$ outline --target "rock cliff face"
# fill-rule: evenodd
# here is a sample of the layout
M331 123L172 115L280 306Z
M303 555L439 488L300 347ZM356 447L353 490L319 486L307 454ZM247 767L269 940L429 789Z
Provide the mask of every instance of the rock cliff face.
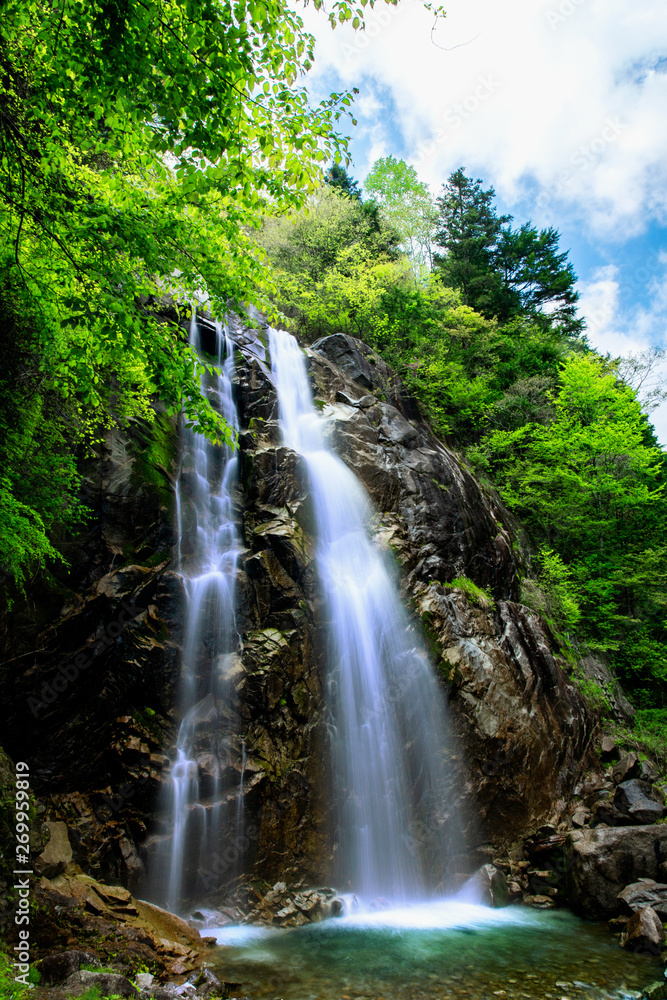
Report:
M144 875L136 845L146 837L150 805L157 795L173 720L174 693L178 675L183 594L180 578L169 569L174 541L172 518L176 426L161 415L149 430L139 425L108 435L97 462L88 463L83 497L92 514L81 537L61 543L70 570L54 569L54 576L39 581L24 604L17 603L2 619L0 697L3 706L1 743L13 760L27 761L40 819L66 821L76 862L92 875L135 887Z
M583 700L555 659L537 616L516 602L519 568L506 513L417 417L415 406L383 363L360 343L338 334L316 343L308 353L313 387L332 446L362 481L378 510L377 541L392 548L399 564L403 595L427 635L435 665L447 690L460 740L463 773L484 840L505 845L544 824L558 822L586 759L593 726ZM271 383L261 363L251 359L239 384L243 426L250 428L243 438L246 537L254 551L248 563L263 570L250 572L255 622L262 620L261 602L269 603L279 632L288 624L280 657L299 663L308 696L308 745L302 744L308 756L325 741L319 714L323 664L317 631L318 606L310 559L312 526L303 471L296 456L279 446ZM301 722L289 695L294 689L283 669L275 681L276 721L290 713L297 726ZM462 576L488 591L493 600L471 591L447 585ZM304 794L313 786L313 773L302 767L298 774ZM296 623L293 607L304 608Z
M520 566L506 512L478 483L457 457L433 437L410 398L383 363L360 343L338 334L319 342L308 353L312 384L333 447L360 478L377 508L377 541L395 552L403 596L424 632L448 698L460 742L459 763L481 841L503 846L562 818L573 787L586 765L593 724L581 697L567 679L535 614L517 603ZM45 587L5 623L0 695L6 708L1 742L12 758L28 760L42 818L67 822L76 862L89 874L125 884L135 892L143 885L142 845L156 825L155 807L175 735L174 705L182 626L183 586L171 567L175 431L162 419L159 446L141 431L109 437L103 462L92 471L88 488L94 516L89 534L67 548L72 569L58 584ZM239 328L238 399L241 426L239 514L243 544L238 583L242 658L234 677L242 707L243 756L229 763L243 781L244 840L210 859L201 874L202 894L218 901L241 871L266 880L321 882L329 873L328 756L322 693L325 667L317 580L312 562L313 526L305 469L297 456L279 442L275 394L259 342Z

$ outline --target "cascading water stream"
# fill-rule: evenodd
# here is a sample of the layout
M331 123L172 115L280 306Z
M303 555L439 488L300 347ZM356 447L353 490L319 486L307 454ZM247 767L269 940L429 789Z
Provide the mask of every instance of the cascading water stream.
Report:
M179 569L185 581L186 605L179 703L181 722L162 814L168 818L169 835L158 846L153 878L154 895L172 911L178 913L184 898L197 892L196 873L206 869L207 860L230 827L240 841L241 804L233 801L242 795L242 780L232 779L231 750L235 729L236 700L232 680L239 639L235 622L235 584L238 544L231 499L237 476L237 456L230 446L216 447L194 430L184 427L181 465L176 494ZM227 330L220 323L215 326L216 375L202 378L202 390L233 429L238 431L238 419L232 391L234 352ZM200 331L193 312L189 342L199 353L202 349Z
M327 448L323 433L325 422L315 411L303 354L294 338L286 332L270 330L270 354L279 403L280 428L284 444L301 455L307 466L316 521L318 573L327 611L329 642L328 688L334 777L335 861L338 888L354 892L367 902L380 897L394 904L417 901L444 889L449 861L461 852L453 783L447 740L448 729L444 701L426 655L417 647L384 555L371 541L368 525L373 512L362 486L345 464Z

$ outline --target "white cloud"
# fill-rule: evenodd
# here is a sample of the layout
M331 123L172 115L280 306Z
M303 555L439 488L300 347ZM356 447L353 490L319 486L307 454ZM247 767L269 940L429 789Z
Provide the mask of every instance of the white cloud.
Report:
M379 4L368 16L365 35L343 26L332 32L322 14L306 7L305 22L317 37L315 80L334 69L348 86L360 86L359 129L369 129L377 120L377 111L367 99L375 83L388 88L396 104L396 121L421 176L437 189L449 172L461 164L492 179L499 194L510 204L525 197L528 183L542 198L541 210L546 217L556 201L602 237L621 238L640 232L649 220L667 220L667 73L659 58L667 51L667 3L648 0L578 0L454 0L445 3L447 15L431 36L433 18L417 0L402 0L396 9ZM370 163L356 165L362 177Z
M611 265L598 269L589 281L578 285L580 313L586 318L588 340L600 353L616 356L625 356L645 351L653 345L667 347L667 252L651 256L647 263L636 268L632 275L622 276L617 266ZM662 445L667 445L667 404L663 404L650 415ZM644 284L643 304L632 309L624 309L623 302L626 294L636 294L639 282Z

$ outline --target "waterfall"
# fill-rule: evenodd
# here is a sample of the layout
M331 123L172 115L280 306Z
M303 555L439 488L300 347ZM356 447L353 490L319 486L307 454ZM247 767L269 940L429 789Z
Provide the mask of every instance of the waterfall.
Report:
M272 370L278 396L280 428L284 444L302 456L308 471L317 532L316 561L326 610L328 633L328 691L334 783L334 873L339 889L353 892L367 902L382 898L394 903L417 901L443 889L450 862L460 850L454 791L447 737L448 726L444 701L432 669L400 601L390 564L372 540L368 527L373 512L369 500L357 478L325 444L325 420L316 413L308 380L304 356L294 338L285 331L269 331Z
M195 898L211 887L209 865L227 832L235 828L235 841L241 842L243 768L240 783L233 765L234 740L238 729L234 679L238 669L239 638L235 620L235 576L239 548L232 507L232 494L237 478L237 456L229 445L214 446L202 435L184 426L182 440L182 455L176 493L177 555L185 586L186 604L179 701L180 727L169 779L161 806L168 833L159 840L153 865L153 895L170 910L178 913L185 899ZM202 390L235 431L239 428L232 390L234 351L227 329L217 322L212 343L216 367L214 376L202 375ZM200 354L203 348L200 328L193 311L189 342Z

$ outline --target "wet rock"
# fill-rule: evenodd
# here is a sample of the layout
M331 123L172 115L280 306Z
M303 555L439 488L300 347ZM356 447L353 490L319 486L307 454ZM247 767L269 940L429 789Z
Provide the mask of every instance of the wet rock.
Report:
M47 822L47 826L50 834L48 842L44 850L36 860L35 867L38 874L51 878L61 873L72 860L73 855L66 824L62 822Z
M628 815L634 823L641 825L649 823L656 823L667 815L664 793L647 781L642 781L638 778L634 778L629 781L624 781L617 787L614 799L614 805Z
M612 773L612 778L615 784L619 784L632 778L637 776L639 768L639 756L634 752L630 752L621 758L614 767Z
M636 779L625 780L618 785L614 798L614 806L633 822L639 825L644 825L657 822L667 814L664 794L647 782Z
M101 964L93 953L79 950L71 950L47 956L35 964L40 974L40 982L51 985L61 983L80 970L82 965L90 965L98 968Z
M667 884L663 884L648 878L644 878L624 888L618 896L619 901L626 910L633 912L646 906L651 906L663 921L667 921Z
M605 919L617 914L620 906L617 896L625 887L643 878L656 879L659 864L667 859L667 825L660 824L652 826L599 827L571 832L567 849L567 893L572 907L582 915L598 919Z
M491 864L487 864L478 869L462 888L459 894L465 898L469 897L482 904L494 907L502 907L508 905L508 886L504 873Z
M194 977L190 979L195 989L198 997L207 999L213 997L219 997L229 996L227 990L228 984L222 982L210 968L204 968Z
M341 915L345 906L335 890L327 888L317 889L289 889L284 882L279 882L261 898L248 918L248 922L258 922L282 926L302 926L308 923L319 922L330 917Z
M120 996L126 998L136 997L137 991L130 981L121 975L89 971L78 971L70 976L64 984L65 988L70 996L79 996L94 988L98 989L102 996Z
M93 944L98 956L131 968L143 964L177 975L193 971L209 954L208 947L197 931L180 918L152 904L136 899L120 886L108 886L82 874L65 873L50 881L43 877L34 891L34 907L31 924L43 948L64 937L81 941L83 952L87 943ZM60 914L56 923L50 918L53 912Z
M224 908L217 910L209 909L201 907L193 912L188 920L189 924L201 931L207 928L222 927L239 922L241 915L239 911L232 908Z
M665 937L663 926L657 914L649 905L636 911L628 921L620 940L621 946L629 950L650 954L658 955L662 948Z
M312 381L327 413L326 434L343 460L357 473L379 511L378 542L396 553L403 595L420 617L440 672L470 774L470 789L461 764L460 801L453 794L447 808L461 812L464 798L472 798L484 835L493 843L516 841L546 822L557 825L569 815L572 788L593 764L591 741L596 726L537 615L517 602L524 569L510 513L431 432L400 380L373 351L351 338L336 334L308 352ZM6 657L27 657L0 677L0 701L12 706L6 721L14 756L35 763L31 775L52 820L67 822L77 865L103 880L127 884L141 896L142 861L150 847L147 830L156 828L156 806L168 772L183 628L183 580L172 570L175 425L160 414L155 426L110 434L86 481L86 501L94 512L89 535L67 543L70 569L55 592L38 595L45 620L37 620L27 602L11 631ZM224 663L244 709L237 731L245 733L245 768L242 789L245 836L235 864L253 881L317 884L332 870L326 790L330 785L323 684L325 658L319 588L313 561L313 514L304 462L278 441L276 400L262 348L248 331L240 331L243 346L236 376L241 425L239 494L235 499L241 523L237 584L243 653ZM220 908L232 872L221 851L204 873L211 908ZM59 674L72 676L63 694L33 716L28 702ZM311 911L295 904L294 893L280 904L267 906L271 921L285 908L284 921L311 921ZM239 788L241 746L230 747L229 773ZM475 597L450 582L464 576L489 594ZM90 918L108 919L98 896L88 901ZM199 758L201 782L212 785L211 769ZM70 667L81 652L95 669ZM186 954L168 959L184 968L194 960ZM186 500L182 512L185 524L192 515ZM329 897L311 910L325 912Z
M606 763L612 762L618 759L620 752L613 738L609 736L604 736L600 743L600 752L601 760Z
M667 983L663 982L654 982L644 989L642 996L645 1000L667 1000Z
M543 909L553 909L556 905L555 901L549 896L538 894L533 895L525 895L523 898L523 904L536 908Z

